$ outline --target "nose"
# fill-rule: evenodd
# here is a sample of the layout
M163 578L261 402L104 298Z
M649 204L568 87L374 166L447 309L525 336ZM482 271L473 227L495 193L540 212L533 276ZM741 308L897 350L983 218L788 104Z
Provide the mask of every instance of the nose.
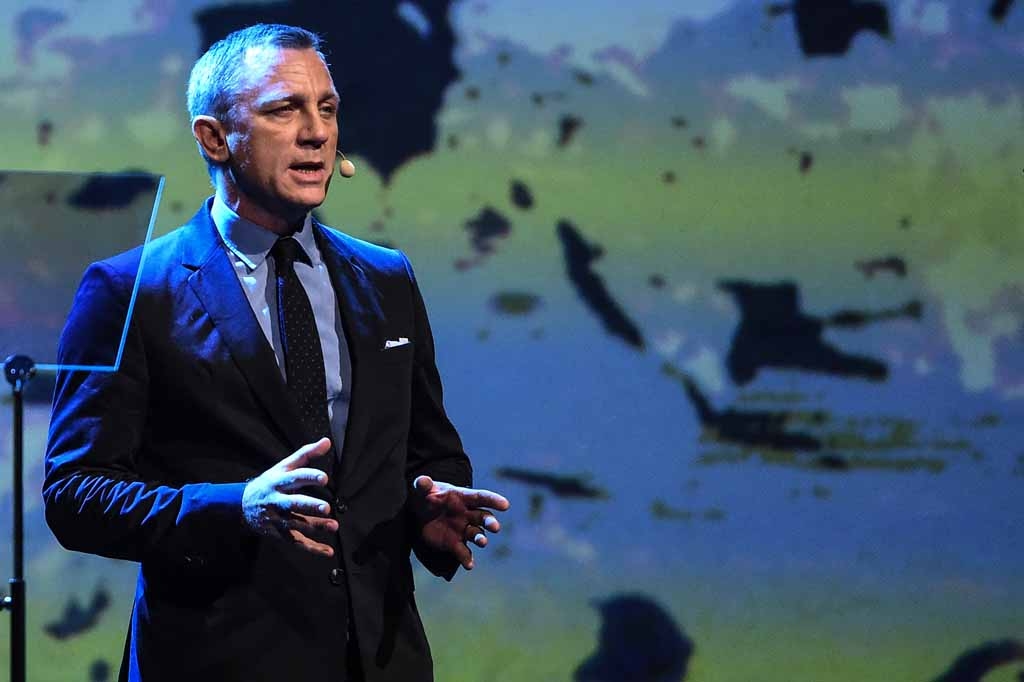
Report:
M324 117L319 110L315 109L304 114L302 127L299 132L299 144L319 148L328 142L330 138L332 127L336 125L333 118L329 119Z

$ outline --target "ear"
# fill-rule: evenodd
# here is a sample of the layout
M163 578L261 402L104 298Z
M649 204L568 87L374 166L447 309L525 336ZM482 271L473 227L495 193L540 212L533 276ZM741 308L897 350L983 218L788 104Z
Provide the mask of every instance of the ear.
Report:
M226 140L226 132L222 123L214 117L206 115L198 115L192 119L192 128L193 134L199 146L210 161L217 163L223 163L227 161L230 155Z

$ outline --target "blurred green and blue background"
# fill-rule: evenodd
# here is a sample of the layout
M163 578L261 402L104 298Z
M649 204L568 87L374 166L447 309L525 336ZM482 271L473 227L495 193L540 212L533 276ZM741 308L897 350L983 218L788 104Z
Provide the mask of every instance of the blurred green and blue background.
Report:
M323 32L342 97L342 145L360 169L354 180L336 180L317 216L341 230L409 253L430 310L448 408L474 461L479 485L504 492L515 505L474 571L447 585L420 571L416 588L441 681L609 680L726 682L1018 680L1024 673L1024 221L1024 8L1005 3L904 0L861 4L885 8L889 31L861 27L854 9L828 23L801 24L816 3L739 0L323 2L214 3L203 0L17 0L0 4L0 168L42 171L143 171L167 177L155 229L164 233L188 219L211 190L183 106L189 65L226 26L271 17ZM44 525L39 491L49 406L30 403L26 431L30 680L116 679L137 567L62 550ZM5 401L0 419L0 576L10 566L10 409ZM850 44L808 55L801 27L828 37L849 28ZM0 286L0 325L14 330L22 312L10 286ZM98 593L110 599L69 636L51 634L90 604ZM103 209L82 209L81 229L103 243ZM51 242L36 269L82 258ZM970 651L992 660L965 678L953 662Z

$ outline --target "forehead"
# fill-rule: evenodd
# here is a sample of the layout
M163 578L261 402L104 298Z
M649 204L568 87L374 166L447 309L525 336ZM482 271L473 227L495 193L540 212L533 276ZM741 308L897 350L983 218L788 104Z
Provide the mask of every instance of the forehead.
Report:
M336 92L331 76L324 61L316 51L311 49L294 49L269 46L261 46L248 49L244 54L241 67L240 85L243 92L255 94L271 89L302 89L313 88L319 96L322 91Z

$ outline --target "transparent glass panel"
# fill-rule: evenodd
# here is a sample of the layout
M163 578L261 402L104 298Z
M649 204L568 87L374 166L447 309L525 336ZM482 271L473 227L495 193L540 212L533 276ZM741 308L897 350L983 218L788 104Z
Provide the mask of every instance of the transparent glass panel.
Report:
M153 229L165 178L145 173L93 173L0 171L0 360L12 354L27 355L35 361L38 370L55 370L59 338L84 269L91 263L148 242ZM110 360L94 366L65 368L116 371L133 305L129 309L116 345L96 355Z

